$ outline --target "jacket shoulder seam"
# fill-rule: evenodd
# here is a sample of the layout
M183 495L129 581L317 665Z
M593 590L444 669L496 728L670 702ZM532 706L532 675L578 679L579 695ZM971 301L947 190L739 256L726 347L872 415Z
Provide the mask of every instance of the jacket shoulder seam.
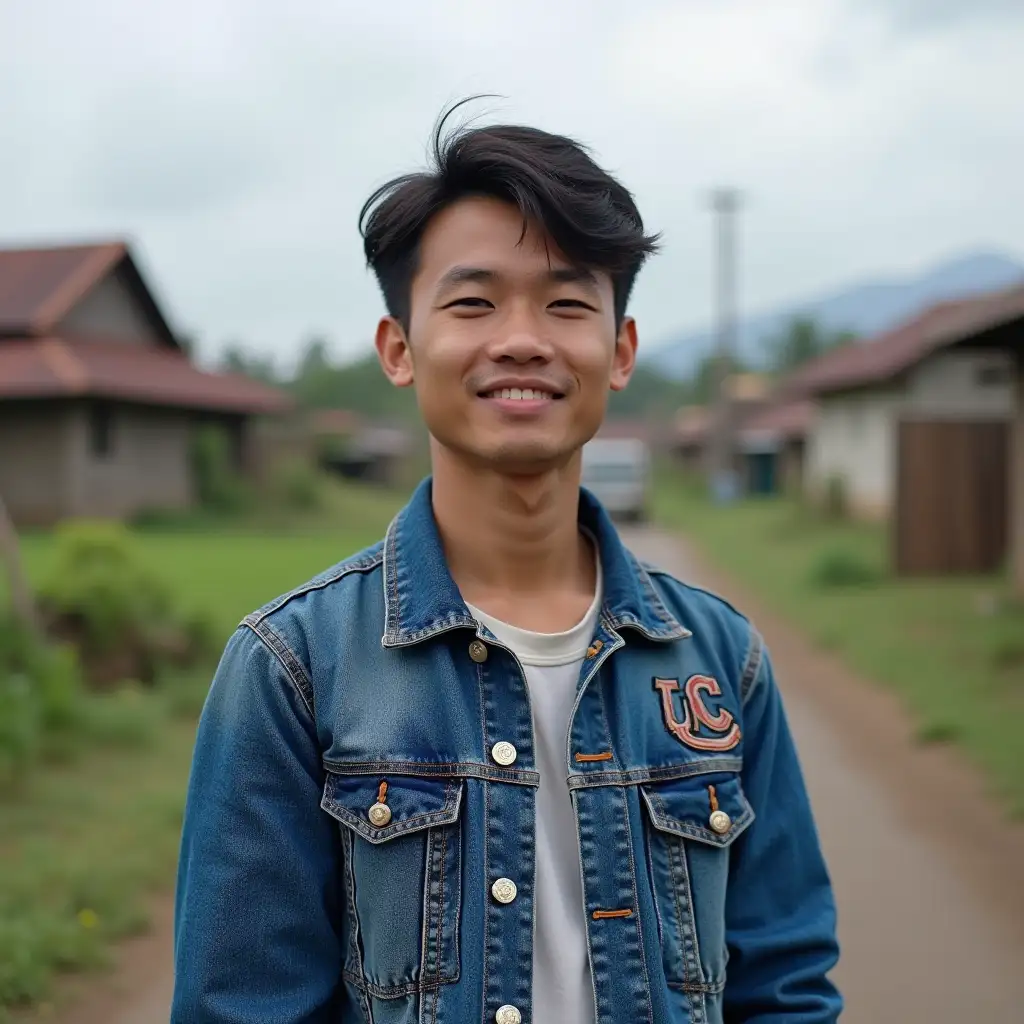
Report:
M739 682L741 706L746 704L759 678L765 649L763 638L758 630L751 626L749 643Z
M749 622L749 618L727 599L717 592L693 584L681 579L671 572L651 563L640 561L640 565L651 575L666 579L679 586L693 592L707 596L723 606L744 622Z
M327 588L350 574L370 572L381 565L383 561L383 550L376 550L371 554L343 562L325 573L312 579L275 599L266 605L244 617L241 624L246 625L262 621L275 613L297 598L314 591Z
M278 662L306 708L312 720L315 724L315 704L311 682L307 673L290 648L277 631L261 620L249 621L253 618L250 616L242 621L241 626L250 630L259 642Z

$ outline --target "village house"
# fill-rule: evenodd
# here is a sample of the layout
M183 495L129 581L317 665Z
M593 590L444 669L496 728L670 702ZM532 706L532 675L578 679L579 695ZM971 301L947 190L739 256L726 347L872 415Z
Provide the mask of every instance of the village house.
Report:
M831 488L840 490L852 515L893 521L895 563L903 571L985 571L997 567L1006 556L1008 539L1024 514L1024 503L1010 504L1013 485L1024 488L1024 442L1011 443L1015 432L1024 439L1021 354L1024 349L1024 286L978 298L942 303L874 339L842 347L801 368L785 384L790 397L815 400L818 411L807 440L806 491L821 500Z
M761 496L780 494L796 495L802 492L807 434L810 430L817 409L810 400L781 400L754 412L743 421L737 433L737 447L740 460L742 484L745 494Z
M251 428L254 418L282 413L290 404L281 392L243 377L203 372L195 366L173 332L125 243L0 251L0 492L16 524L49 524L67 517L126 517L146 509L181 509L196 500L189 455L192 432L198 424L217 424L226 431L237 468L251 468Z

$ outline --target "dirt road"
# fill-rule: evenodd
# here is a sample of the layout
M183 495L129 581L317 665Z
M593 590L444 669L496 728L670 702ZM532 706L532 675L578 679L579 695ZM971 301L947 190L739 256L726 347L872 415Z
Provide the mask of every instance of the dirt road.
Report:
M736 588L669 535L646 529L625 538L636 553L734 601L757 623L768 640L799 747L837 894L843 954L836 977L848 1001L843 1024L1013 1024L1024 1021L1024 830L1004 822L970 771L949 750L915 747L906 716L891 698L850 673L830 657L814 651L799 633L765 608L738 594ZM166 1021L170 990L170 909L167 901L159 906L153 934L126 947L117 973L100 987L95 985L61 1024L159 1024Z
M997 1024L1024 1022L1024 829L1009 826L985 797L979 783L951 751L916 747L907 718L890 697L847 671L832 658L815 652L795 629L746 597L672 537L651 530L626 537L635 552L689 581L722 594L753 619L767 639L797 742L837 895L842 956L836 977L848 1002L843 1024Z

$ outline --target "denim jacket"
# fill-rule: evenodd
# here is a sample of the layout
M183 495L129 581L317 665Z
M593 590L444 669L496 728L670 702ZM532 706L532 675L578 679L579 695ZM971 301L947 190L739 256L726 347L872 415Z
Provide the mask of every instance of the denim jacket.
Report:
M201 718L186 808L177 892L173 1024L284 1024L292 1022L506 1024L531 1021L536 791L543 782L535 768L530 699L517 659L472 618L446 566L426 480L391 525L384 540L247 617L227 644ZM579 678L575 708L566 728L565 765L578 832L585 915L598 1024L713 1024L744 1021L820 1024L837 1020L842 1000L826 975L837 959L833 894L769 657L757 631L725 602L635 560L594 497L581 491L580 524L597 540L605 584L599 622ZM515 881L515 896L491 886L501 878Z

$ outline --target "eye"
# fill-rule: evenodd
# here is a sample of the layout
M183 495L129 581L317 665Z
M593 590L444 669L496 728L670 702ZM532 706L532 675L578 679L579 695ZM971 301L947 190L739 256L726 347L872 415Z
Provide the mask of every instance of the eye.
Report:
M583 310L591 312L597 312L594 306L581 300L565 298L556 300L549 304L549 309L576 310Z
M440 308L445 309L470 309L485 310L489 308L493 308L493 304L488 300L481 297L468 296L456 298Z

